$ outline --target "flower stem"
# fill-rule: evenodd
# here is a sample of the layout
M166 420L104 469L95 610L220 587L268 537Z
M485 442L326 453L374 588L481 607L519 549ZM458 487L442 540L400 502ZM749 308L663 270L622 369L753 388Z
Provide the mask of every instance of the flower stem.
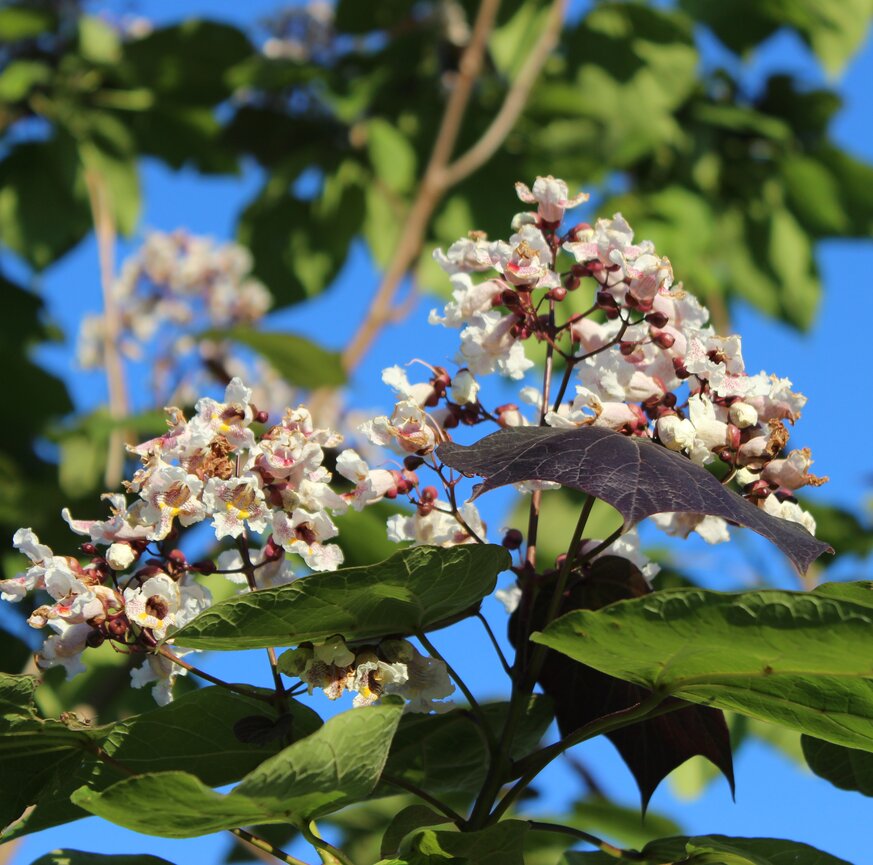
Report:
M190 664L175 654L165 646L157 648L157 653L185 669L189 672L211 683L243 696L260 700L272 704L274 703L274 696L264 694L253 688L229 683L214 676Z
M464 822L463 817L447 805L412 783L405 780L383 772L381 776L381 781L398 788L406 791L419 798L447 817L451 822L460 827Z

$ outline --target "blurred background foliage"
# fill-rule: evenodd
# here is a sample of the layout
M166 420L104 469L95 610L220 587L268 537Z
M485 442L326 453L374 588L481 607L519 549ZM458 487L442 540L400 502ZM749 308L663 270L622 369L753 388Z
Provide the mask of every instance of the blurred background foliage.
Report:
M105 467L105 451L120 420L102 412L78 418L64 383L32 360L38 345L68 338L51 321L40 295L40 275L89 236L101 218L123 237L140 229L142 159L212 175L235 175L255 163L261 186L237 217L237 237L254 255L254 272L274 297L274 310L301 304L330 287L348 258L352 243L363 241L377 269L389 269L416 203L447 101L460 80L459 63L472 37L479 0L344 0L287 7L248 32L220 21L192 20L159 28L87 13L93 7L68 0L31 0L0 4L0 290L3 294L0 347L5 375L25 408L0 427L0 523L7 538L24 521L49 545L69 545L57 515L64 504L92 513ZM711 310L717 327L727 327L736 297L799 330L811 327L822 295L814 244L824 238L869 238L873 227L873 168L833 142L831 128L842 102L834 86L811 87L792 74L774 74L752 94L736 71L774 32L794 31L834 82L866 36L873 0L679 0L675 2L599 2L569 7L555 48L545 59L537 83L483 165L438 193L404 273L422 291L445 292L447 283L429 253L476 228L499 238L517 205L512 184L548 172L593 192L601 215L621 210L641 237L652 238ZM466 152L486 136L524 71L561 0L502 0L459 130L454 154ZM817 501L810 506L824 536L838 549L865 556L873 547L873 534L862 516ZM135 710L133 704L109 706L115 690L97 673L54 690L50 712L89 702L112 715ZM343 532L349 562L373 561L386 551L378 518L370 512L349 517ZM272 360L288 379L312 347L282 345L253 329L233 337ZM27 647L4 625L0 631L0 669L18 673L27 659ZM312 370L312 386L336 386L343 377L333 354ZM569 494L549 501L550 522L573 525L576 505ZM153 413L122 422L139 434L156 428ZM604 509L597 522L609 532L613 516ZM700 46L717 44L718 64ZM682 785L705 783L686 770ZM6 569L16 569L20 558L7 556ZM128 703L143 696L121 688Z

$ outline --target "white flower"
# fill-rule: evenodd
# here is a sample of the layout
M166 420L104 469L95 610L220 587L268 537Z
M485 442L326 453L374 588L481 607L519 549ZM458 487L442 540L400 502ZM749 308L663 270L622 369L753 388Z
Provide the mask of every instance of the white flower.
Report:
M144 628L150 629L157 639L165 639L170 628L179 628L207 608L211 602L211 597L206 589L198 584L181 585L165 574L157 574L144 582L140 587L124 589L125 612L130 622Z
M383 469L371 470L365 461L352 449L345 449L337 457L336 466L337 472L355 485L354 491L348 495L350 501L355 510L360 511L367 505L381 500L389 490L395 489L396 483L395 476L391 471Z
M201 447L211 442L218 435L222 435L235 448L252 448L255 443L254 435L249 426L254 418L251 404L252 392L235 376L227 386L223 404L206 397L199 399L195 406L197 414L189 423L194 442Z
M58 666L63 666L68 679L86 670L80 656L87 646L86 639L93 629L90 625L83 623L71 624L61 619L51 620L51 627L58 633L50 635L40 649L36 659L37 666L43 671Z
M151 692L156 703L160 706L164 706L172 702L173 696L172 689L176 679L182 675L187 675L187 670L165 657L150 653L139 667L131 669L130 674L132 687L138 689L152 683L156 683ZM177 650L176 654L180 657L189 654L190 650Z
M439 712L448 710L452 704L441 702L456 690L449 677L445 663L438 659L422 655L412 646L412 657L407 659L405 664L395 666L403 666L405 675L402 679L398 678L384 684L384 694L396 694L407 700L405 711L427 713L433 711Z
M247 473L242 476L225 481L215 477L210 478L203 493L203 500L209 512L213 515L212 524L218 539L228 536L235 538L240 536L247 525L252 531L261 532L266 529L270 513L265 502L259 476L254 473Z
M468 325L461 333L461 345L458 361L468 367L475 376L490 374L495 371L514 380L522 379L526 371L535 364L526 357L523 345L510 332L516 320L515 316L509 315L504 316L494 310L473 317Z
M775 495L770 495L763 499L760 505L765 512L777 517L800 524L813 536L816 530L816 522L812 515L803 509L795 502L788 499L782 501Z
M396 690L389 691L390 688L397 688L407 681L407 665L400 662L389 663L380 659L373 653L363 653L355 658L356 665L353 678L348 688L358 693L353 701L353 707L359 707L369 705L375 702L386 692L396 693Z
M320 542L338 535L338 530L325 511L312 513L297 508L290 516L284 511L276 512L273 519L272 534L274 542L290 552L300 555L308 567L316 571L329 571L336 570L343 560L342 550L336 545L324 545Z
M758 413L754 407L741 401L738 401L731 404L729 411L729 416L732 423L740 429L744 429L755 426L758 422Z
M136 559L136 555L134 551L128 543L118 542L111 544L105 556L108 563L115 571L125 571Z
M447 502L436 500L434 509L424 515L416 511L411 515L395 514L387 519L388 539L394 542L412 541L414 545L429 545L447 547L476 541L459 522L451 514L445 512L450 508ZM468 501L459 508L459 513L466 524L480 539L485 537L485 527L474 504Z
M182 525L189 526L204 519L207 514L206 507L200 497L204 483L195 475L189 474L183 467L161 463L151 472L140 493L146 504L142 518L154 524L155 528L149 535L149 540L161 540L167 537L172 528L174 519L178 517Z
M692 449L695 439L695 427L688 418L681 419L676 415L666 415L659 418L656 425L658 437L661 443L669 449L675 451L680 452Z
M359 428L374 444L393 447L401 452L424 454L430 453L436 445L436 435L427 415L414 399L404 399L396 403L392 417L381 416L365 423Z
M538 207L538 212L543 222L560 223L563 217L565 209L571 209L588 200L590 196L585 193L580 193L572 198L568 198L568 188L566 183L549 175L544 177L538 176L534 183L532 192L525 184L519 182L515 184L516 191L520 200L526 203L536 203Z
M478 393L481 387L471 372L467 369L461 369L452 379L450 391L451 400L455 403L460 405L475 404L478 400Z
M698 534L709 544L715 544L729 541L730 537L726 521L718 516L684 512L671 512L652 515L653 522L668 535L687 538L692 531Z
M499 298L503 291L509 287L507 283L497 279L493 279L475 284L467 273L457 273L450 276L452 287L452 300L445 306L443 316L439 315L435 309L430 312L428 320L431 325L439 324L448 327L456 328L470 321L474 316L491 310L494 305L494 299Z

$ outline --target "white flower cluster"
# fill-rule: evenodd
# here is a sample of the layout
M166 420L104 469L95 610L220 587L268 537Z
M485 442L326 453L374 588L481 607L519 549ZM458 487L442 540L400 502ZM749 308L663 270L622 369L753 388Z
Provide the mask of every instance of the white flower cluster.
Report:
M814 519L797 505L793 492L805 485L817 485L827 480L810 474L809 450L786 450L790 426L798 419L806 398L791 391L788 379L745 371L739 336L720 337L708 323L708 311L680 284L675 286L670 260L658 254L650 241L635 242L633 232L621 214L560 232L566 210L588 199L584 194L570 197L566 183L552 177L538 177L532 188L517 184L520 200L537 205L537 211L516 214L510 241L492 241L479 231L434 254L452 283L452 298L442 311L431 311L430 323L460 329L459 372L453 377L438 367L428 384L410 385L399 367L386 370L383 377L400 395L393 416L374 419L364 430L372 441L407 453L428 454L455 426L490 421L506 427L532 423L514 403L488 410L479 402L480 378L494 372L522 384L533 364L524 351L529 339L549 343L567 372L558 397L524 385L518 400L538 407L536 420L556 427L597 426L652 439L702 465L721 463L726 482L736 482L741 493L771 514L800 523L814 533ZM669 533L685 536L694 529L712 543L728 538L726 522L713 516L665 514L655 519ZM574 306L586 311L558 316L562 302L584 285L591 286L590 300ZM408 530L397 537L414 537Z
M12 579L0 580L0 596L4 601L19 602L29 591L46 591L53 603L39 607L28 620L33 627L54 630L39 652L38 663L44 669L62 664L70 676L83 669L80 657L85 648L108 640L128 651L147 652L146 663L133 673L136 687L157 679L155 697L166 702L178 667L149 651L211 604L209 592L195 581L197 575L216 571L212 561L189 564L179 550L167 550L177 528L209 520L217 540L229 538L242 544L239 552L221 556L218 565L232 579L253 588L284 584L296 578L286 553L297 554L311 571L335 570L344 560L340 548L328 541L339 533L331 516L410 490L417 480L412 472L371 470L352 449L339 453L336 469L353 487L341 493L331 488L332 475L324 466L324 449L339 446L342 436L315 427L305 407L286 411L280 422L258 436L251 424L267 420L251 403L251 391L235 378L226 389L223 403L207 397L197 401L195 415L187 421L179 409L169 408L167 433L130 449L143 463L126 487L133 501L120 494L108 495L113 514L106 520L76 520L65 508L63 516L73 531L88 538L82 550L94 558L84 567L75 557L57 556L28 529L21 529L14 535L15 546L30 559L30 568ZM262 548L248 549L252 534L268 535ZM142 560L148 549L153 557Z
M221 368L228 376L252 374L226 342L195 339L193 334L260 322L273 302L268 290L251 275L252 259L248 249L233 242L218 244L213 239L178 230L172 233L148 232L141 248L124 262L111 290L118 312L118 344L123 355L130 361L151 360L154 373L154 384L161 397L179 403L202 387L202 367ZM81 324L77 348L77 361L85 369L104 367L107 318L102 314L85 316ZM273 375L271 368L259 370L259 377ZM198 354L193 370L189 368L195 348Z
M449 678L446 666L441 660L420 654L416 648L406 640L383 640L377 645L353 650L338 636L320 645L305 645L285 652L279 659L280 668L309 685L309 693L318 688L331 700L339 699L346 691L356 693L352 704L356 707L374 704L384 695L396 694L407 700L405 712L443 712L453 707L453 703L444 701L455 689Z

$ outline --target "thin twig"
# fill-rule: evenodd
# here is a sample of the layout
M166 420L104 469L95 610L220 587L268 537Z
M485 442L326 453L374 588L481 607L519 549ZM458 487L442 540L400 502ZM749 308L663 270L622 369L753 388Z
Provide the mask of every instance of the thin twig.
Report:
M345 369L349 370L355 367L381 328L390 319L393 300L400 283L419 253L430 218L447 188L442 177L455 145L474 84L481 70L488 37L494 25L501 0L482 0L474 25L471 38L461 58L454 88L447 102L431 155L414 201L406 217L403 231L367 314L342 356Z
M274 703L274 696L261 693L253 688L229 683L218 678L209 673L190 664L175 654L164 645L156 649L159 654L196 676L238 694L272 704Z
M479 619L487 633L502 666L508 676L512 677L512 669L502 650L490 625L484 615L479 611L474 615Z
M546 766L561 754L577 744L626 726L676 710L684 704L680 700L669 700L669 694L654 692L639 704L594 720L553 744L537 751L515 764L515 769L522 773L520 778L501 800L488 819L489 824L497 822L507 811L513 803Z
M599 849L606 854L617 859L641 859L640 854L635 851L624 850L615 846L580 829L565 825L533 820L527 820L531 830L570 835Z
M289 710L285 687L278 666L278 661L275 650L272 646L268 646L267 651L275 688L275 700L279 709L285 713ZM249 551L248 541L244 532L237 540L237 544L243 563L243 568L250 591L254 593L257 589L255 574L256 566L252 563Z
M447 805L431 795L424 790L405 780L383 772L381 776L381 781L406 791L419 798L447 817L451 822L460 827L464 822L463 817Z
M493 753L498 746L492 730L480 705L473 694L460 676L432 644L423 632L419 631L415 635L431 656L443 663L452 679L456 682L467 700L483 732L490 751Z
M289 854L262 838L242 828L234 828L229 830L233 835L249 844L257 850L266 852L278 859L285 862L289 865L308 865L305 862Z
M444 181L447 187L454 186L481 167L496 151L512 129L526 104L533 86L536 82L545 63L558 41L566 12L567 0L554 0L548 14L548 18L543 30L514 81L501 107L488 128L476 143L446 169Z
M124 420L129 410L123 363L118 345L121 326L120 314L113 291L115 266L114 261L116 230L109 194L104 180L98 172L92 169L86 169L85 178L97 244L100 267L100 278L104 311L103 345L108 387L109 412L113 420ZM107 489L116 489L122 478L124 463L124 444L128 434L120 427L115 427L110 434L104 480Z

